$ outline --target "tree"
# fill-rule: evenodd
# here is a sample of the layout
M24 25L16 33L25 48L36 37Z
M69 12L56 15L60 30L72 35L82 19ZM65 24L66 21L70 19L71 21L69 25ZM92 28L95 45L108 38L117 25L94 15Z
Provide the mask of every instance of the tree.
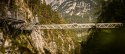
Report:
M89 37L88 40L84 45L82 42L82 53L87 54L125 54L125 32L124 34L125 30L124 25L118 28L112 29L100 29L94 28L96 29L91 29L90 39ZM98 21L97 22L107 23L108 22L119 22L124 24L125 22L125 18L124 16L125 12L125 8L124 4L125 6L125 1L123 0L109 0L105 1L102 1L102 5L101 14L98 18Z

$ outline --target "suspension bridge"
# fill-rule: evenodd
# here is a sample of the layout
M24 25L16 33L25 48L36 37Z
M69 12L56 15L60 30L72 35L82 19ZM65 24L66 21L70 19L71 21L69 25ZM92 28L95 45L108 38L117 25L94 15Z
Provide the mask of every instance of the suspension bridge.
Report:
M85 23L77 24L79 23L65 24L44 24L40 25L30 24L25 23L25 21L11 18L0 18L0 22L1 24L5 22L9 25L10 25L14 28L23 30L27 30L40 29L76 29L85 28L83 29L88 28L117 28L123 25L122 23Z

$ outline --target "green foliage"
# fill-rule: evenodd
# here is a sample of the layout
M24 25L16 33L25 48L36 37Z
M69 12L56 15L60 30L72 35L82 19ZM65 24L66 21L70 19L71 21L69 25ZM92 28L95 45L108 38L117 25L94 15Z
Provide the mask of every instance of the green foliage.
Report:
M125 34L125 29L124 24L123 26L118 28L112 29L99 29L95 28L89 31L91 31L90 37L86 43L84 45L82 42L82 50L83 52L81 53L90 54L125 54L124 49L125 51L125 36L124 38ZM102 23L112 22L116 22L114 23L119 22L124 23L125 21L125 16L124 18L125 11L124 11L125 9L124 4L125 6L125 1L123 0L110 0L106 2L102 2L102 5L101 14L98 19L98 22L104 22Z
M124 12L125 8L124 6L125 4L124 0L111 0L113 1L104 2L102 5L102 11L100 12L102 12L98 20L98 22L119 22L124 23L125 21L125 17L124 19L125 10Z
M8 53L13 54L13 53L15 54L22 53L20 54L25 54L29 53L32 54L36 52L34 48L33 49L33 45L32 47L30 43L28 43L32 40L29 40L27 36L30 34L27 34L31 32L27 31L23 31L18 29L12 28L12 26L7 22L9 21L4 20L6 21L2 21L1 19L1 23L0 26L2 26L0 29L1 33L2 31L4 36L3 38L5 39L1 42L3 42L3 44L0 48L0 54L2 51L2 54L6 53L4 52L8 50L6 49L8 49L12 50ZM11 11L15 12L18 8L18 6L16 6L15 1L16 0L9 0L11 1L7 0L1 0L0 3L0 8L1 6L0 11L1 16L4 16L5 17L7 13L7 11ZM6 47L4 47L5 41L7 40L11 40L12 46ZM25 35L22 35L23 34Z
M1 24L3 28L0 30L3 32L4 36L4 41L7 40L11 40L12 46L11 46L7 48L11 48L12 52L9 53L13 53L11 54L16 53L18 52L19 53L30 53L31 54L36 53L35 47L34 49L31 43L30 44L31 41L28 36L30 36L28 35L32 32L26 31L25 31L17 29L11 27L11 25L10 25L6 22L5 22ZM3 46L1 46L0 49L1 52L4 53L6 52L4 51L8 50ZM15 51L15 49L16 49L16 50ZM25 49L25 50L24 51L24 49Z
M60 53L64 54L62 53L66 54L69 53L73 54L76 53L78 54L79 52L79 50L76 50L80 48L79 45L78 41L77 43L77 38L75 32L72 31L74 30L43 30L45 34L44 35L43 37L47 43L54 42L55 42L58 48L57 47L58 52L56 53L62 54ZM29 54L37 54L38 51L34 47L32 44L32 42L29 37L29 34L32 32L25 30L16 29L12 27L11 28L11 24L10 26L6 21L3 25L5 25L2 27L6 27L2 30L4 32L5 38L6 39L10 39L12 43L12 46L9 47L11 48L13 52L11 53L13 54L14 51L14 53ZM64 19L63 21L63 19L59 14L59 13L53 10L52 10L50 5L46 5L46 3L40 3L41 0L24 0L27 7L25 8L29 8L32 12L34 17L35 16L37 15L40 21L40 24L60 24L64 23L64 24L66 23ZM11 10L15 12L16 12L16 11L19 7L15 4L15 0L9 0L11 1L9 5L9 10ZM44 48L45 52L50 53L50 49L46 48ZM6 49L4 47L0 49L0 51L1 49L3 53ZM72 46L69 46L70 45Z
M44 33L44 39L45 39L47 40L44 40L48 42L46 43L55 42L58 48L57 47L58 51L57 53L71 53L71 54L75 52L77 53L80 51L77 51L79 49L79 45L78 44L80 43L77 42L77 38L75 33L71 30L44 30L45 35ZM53 10L52 10L50 5L46 5L45 3L41 4L38 3L40 2L33 4L32 2L32 5L34 5L33 8L30 9L33 11L34 15L38 15L39 21L40 19L40 24L65 24L66 23L64 19L63 21L63 19L59 14L59 13ZM72 50L67 49L69 48L69 45L73 45L73 46L76 48L77 47L76 52L75 49L70 49ZM75 44L77 45L74 45L73 44L73 43Z

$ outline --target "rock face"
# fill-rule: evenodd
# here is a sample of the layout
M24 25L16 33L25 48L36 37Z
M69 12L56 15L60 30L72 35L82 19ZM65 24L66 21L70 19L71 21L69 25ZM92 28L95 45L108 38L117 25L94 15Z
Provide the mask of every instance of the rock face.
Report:
M87 17L89 21L91 21L90 17L91 19L93 17L91 13L92 13L91 9L92 11L97 4L94 0L55 0L57 1L53 0L51 1L45 1L52 6L53 10L59 11L62 15L63 17L67 19L67 18L71 18L70 21L71 19L74 23L75 21L72 20L73 17L73 19L75 18L79 18L81 19L77 21L83 20L86 20ZM69 19L67 20L69 21ZM82 20L82 18L83 18L83 19Z
M88 12L89 11L90 11L92 5L93 5L92 1L86 0L88 1L82 0L64 0L60 1L53 1L51 4L54 10L58 10L62 12L63 13L68 13L70 15L77 15L81 16Z
M1 30L1 31L3 34L0 39L2 41L0 47L0 53L4 54L72 54L77 53L77 54L80 52L77 49L79 48L79 44L77 43L75 33L69 30L35 30L27 31L23 31L19 29L11 28L5 23ZM1 12L0 13L1 14L0 16L3 17L12 17L12 18L24 20L27 24L35 24L34 19L37 18L39 19L39 22L37 21L38 24L46 24L61 23L65 23L65 21L64 19L60 17L58 13L52 10L50 6L45 4L44 2L45 0L27 0L7 0L9 1L2 0L1 2L0 0L0 4L2 3L2 5L0 5L1 9L0 7Z

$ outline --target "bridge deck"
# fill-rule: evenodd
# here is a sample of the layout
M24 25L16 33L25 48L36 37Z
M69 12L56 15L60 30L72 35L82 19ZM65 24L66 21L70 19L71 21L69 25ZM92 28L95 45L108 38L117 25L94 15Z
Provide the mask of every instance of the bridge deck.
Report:
M26 24L25 21L17 19L11 18L0 18L0 24L2 24L2 22L6 22L13 27L18 29L25 30L39 29L73 29L86 28L119 28L117 27L124 25L121 23L85 23L79 24L75 23L71 24L50 24L40 25Z
M121 23L96 23L98 24L92 23L85 23L81 24L55 24L41 25L28 25L30 26L23 28L26 29L74 29L87 28L119 28L117 27L124 25Z

